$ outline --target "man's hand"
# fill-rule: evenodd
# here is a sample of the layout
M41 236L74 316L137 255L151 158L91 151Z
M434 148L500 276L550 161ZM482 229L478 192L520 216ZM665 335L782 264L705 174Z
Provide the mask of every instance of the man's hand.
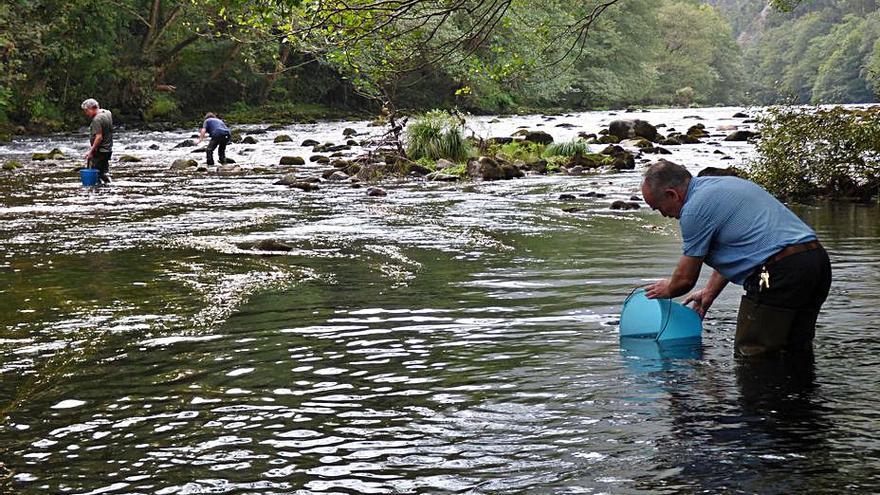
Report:
M650 299L654 299L661 298L666 299L671 297L669 293L669 289L670 281L667 279L663 279L659 281L652 284L646 288L646 296Z
M93 158L94 154L94 153L93 149L91 149L84 155L86 160L90 160Z
M693 302L693 309L698 313L701 318L705 318L705 316L717 296L708 287L703 289L695 291L687 296L682 304L687 305Z

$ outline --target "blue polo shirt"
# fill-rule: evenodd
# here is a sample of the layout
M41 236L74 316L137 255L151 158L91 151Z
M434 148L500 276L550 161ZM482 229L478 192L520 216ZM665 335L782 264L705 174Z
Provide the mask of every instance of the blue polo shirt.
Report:
M203 126L207 133L210 137L215 138L222 137L230 134L230 131L226 125L221 119L217 118L209 118L204 121Z
M817 239L815 232L782 203L753 182L734 177L694 177L690 182L680 219L684 256L704 257L704 262L715 269L731 282L741 285L751 273L771 256L787 246Z

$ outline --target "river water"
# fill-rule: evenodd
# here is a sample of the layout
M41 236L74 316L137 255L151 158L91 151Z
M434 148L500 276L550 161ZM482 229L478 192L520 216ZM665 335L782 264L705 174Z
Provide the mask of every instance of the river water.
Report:
M79 187L70 162L28 165L0 182L0 456L0 493L143 494L254 493L791 493L880 490L880 419L877 379L880 320L880 223L877 206L842 204L793 207L815 229L833 257L834 283L818 329L815 367L738 363L731 356L739 288L729 287L706 319L703 344L674 349L620 348L616 326L621 302L633 287L669 274L680 252L677 224L647 209L616 213L609 204L638 193L639 171L577 177L546 176L487 183L386 182L388 197L374 198L344 184L324 184L319 192L306 193L271 184L286 170L274 165L282 154L312 154L298 145L304 138L340 142L344 126L375 133L364 121L288 126L294 143L272 144L275 131L256 135L259 144L229 148L243 168L266 167L237 177L169 172L172 159L203 156L172 147L193 132L117 132L116 153L144 157L141 163L113 164L114 186L95 190ZM598 129L615 117L603 111L547 119L539 116L470 120L477 135L506 135L521 126L547 130L559 140ZM741 165L753 151L748 143L726 143L715 137L700 145L670 147L671 159L691 167ZM656 110L630 115L684 130L700 115L708 129L736 123L733 107L695 110ZM57 148L77 157L85 151L83 135L25 139L0 148L0 158ZM240 246L270 237L295 247L283 256L261 256ZM560 193L606 193L561 203Z

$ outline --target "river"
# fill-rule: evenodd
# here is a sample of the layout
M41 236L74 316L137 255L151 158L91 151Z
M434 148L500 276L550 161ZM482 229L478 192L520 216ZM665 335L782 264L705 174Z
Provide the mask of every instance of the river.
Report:
M656 349L620 348L616 327L621 303L632 287L670 274L679 253L678 225L645 208L624 212L609 210L610 202L638 194L639 171L583 176L539 176L485 183L386 182L387 197L374 198L344 184L326 184L312 194L277 186L279 156L312 154L297 144L305 138L341 142L343 127L375 133L365 122L329 122L257 134L256 146L233 145L228 153L243 166L269 169L234 177L168 171L173 158L204 157L172 147L194 131L150 133L117 130L115 155L135 154L144 162L113 165L113 187L83 189L67 163L29 165L0 181L0 463L0 492L89 494L316 493L803 493L880 491L880 418L877 377L880 354L880 222L877 205L827 204L792 207L815 228L832 256L834 283L818 327L815 366L797 368L739 363L731 357L739 288L728 288L707 317L702 345L659 354ZM619 114L589 112L547 119L539 116L470 119L471 128L483 136L507 135L521 126L547 130L558 140L597 130ZM672 147L670 159L690 167L741 165L754 152L751 144L724 142L715 137L703 144ZM735 123L733 108L650 111L627 115L685 130L700 115L708 129ZM85 151L83 135L23 138L0 148L0 158L57 148L77 157ZM295 247L283 256L264 256L239 247L269 237ZM560 193L605 193L562 203ZM292 135L293 143L271 143L277 131Z

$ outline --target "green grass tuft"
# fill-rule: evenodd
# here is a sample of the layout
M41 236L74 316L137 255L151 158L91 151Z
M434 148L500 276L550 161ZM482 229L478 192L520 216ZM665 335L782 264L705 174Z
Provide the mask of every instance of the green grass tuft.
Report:
M578 154L582 155L586 155L590 153L588 144L584 140L578 139L574 139L576 140L553 143L547 146L543 154L544 157L562 156L570 157Z
M459 120L446 112L439 110L435 110L418 117L407 126L406 134L407 154L413 160L424 158L435 160L442 158L457 162L464 161L469 155L471 151L471 146L465 139L463 133L463 125Z

